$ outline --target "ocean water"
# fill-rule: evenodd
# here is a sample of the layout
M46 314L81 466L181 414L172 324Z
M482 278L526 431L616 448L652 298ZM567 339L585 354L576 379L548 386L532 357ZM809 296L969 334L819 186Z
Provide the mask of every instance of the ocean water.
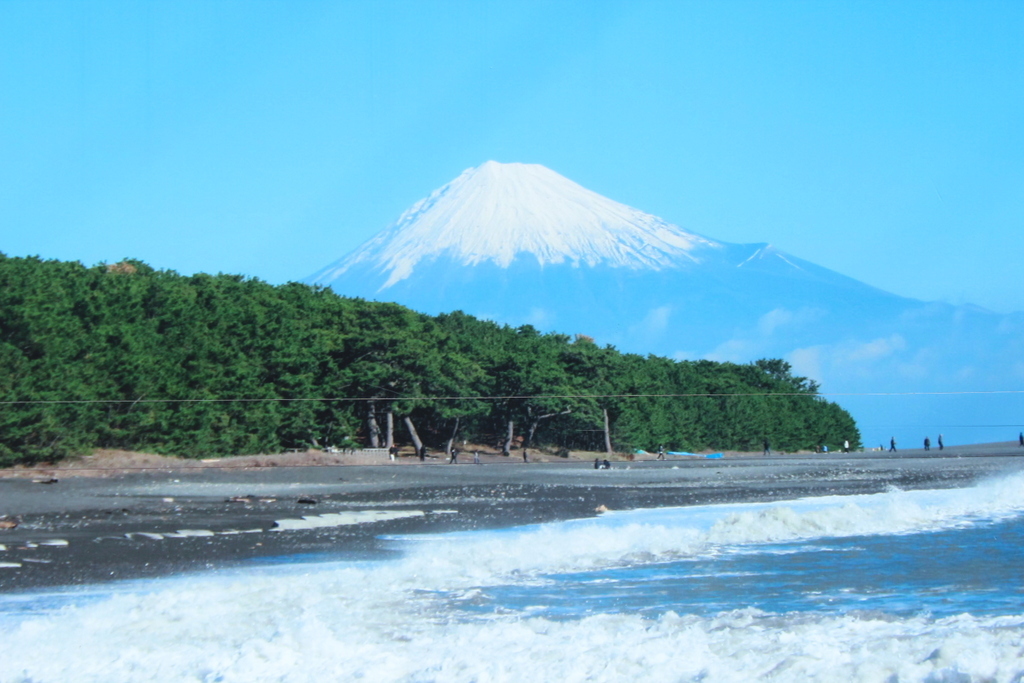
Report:
M285 561L176 578L0 596L0 681L755 681L1024 681L1024 474L963 489L804 499L784 502L610 512L597 518L492 531L391 538L404 552L400 559L376 562Z

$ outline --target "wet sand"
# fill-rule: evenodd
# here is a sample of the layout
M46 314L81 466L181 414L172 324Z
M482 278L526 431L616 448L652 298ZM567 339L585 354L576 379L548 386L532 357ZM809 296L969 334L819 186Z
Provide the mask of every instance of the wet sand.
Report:
M594 470L592 462L554 461L526 464L513 459L491 458L484 464L340 465L249 467L162 468L122 472L110 477L61 477L53 484L39 483L28 477L0 478L0 518L18 523L15 528L0 530L0 591L83 584L224 568L288 557L376 558L399 552L385 535L491 528L596 515L599 510L777 500L819 495L873 493L895 486L906 489L964 487L985 478L1024 471L1024 450L1011 442L919 451L728 457L720 459L694 458L613 463L612 470Z

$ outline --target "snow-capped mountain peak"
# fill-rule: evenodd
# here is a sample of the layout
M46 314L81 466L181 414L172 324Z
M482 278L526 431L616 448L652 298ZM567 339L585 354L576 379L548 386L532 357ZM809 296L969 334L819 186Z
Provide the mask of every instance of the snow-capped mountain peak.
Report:
M386 275L382 290L410 276L418 263L444 256L461 265L481 265L489 262L506 269L520 253L533 255L539 264L603 265L631 269L660 270L699 260L702 249L722 247L720 243L683 230L661 219L599 195L539 164L489 162L468 170L407 210L396 222L354 252L316 274L312 280L328 284L358 263Z

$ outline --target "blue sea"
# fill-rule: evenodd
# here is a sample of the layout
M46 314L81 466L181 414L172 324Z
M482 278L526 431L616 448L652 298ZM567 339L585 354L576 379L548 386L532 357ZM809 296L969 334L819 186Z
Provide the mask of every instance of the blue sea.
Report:
M857 681L902 682L1021 681L1024 677L1024 474L959 489L811 498L770 503L611 511L596 518L488 531L390 538L403 552L399 559L369 562L287 561L175 578L0 596L0 681L496 681Z

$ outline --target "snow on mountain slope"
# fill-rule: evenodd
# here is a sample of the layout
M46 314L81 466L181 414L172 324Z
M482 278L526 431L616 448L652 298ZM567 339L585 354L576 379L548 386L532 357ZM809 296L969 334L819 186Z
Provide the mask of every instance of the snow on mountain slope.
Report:
M659 270L701 260L701 251L721 249L723 244L683 230L657 217L619 203L591 191L540 165L489 161L478 167L465 170L459 177L409 208L398 221L349 255L312 276L311 281L328 284L359 263L388 275L380 289L385 289L408 277L419 263L443 255L457 264L471 266L489 262L506 269L520 253L532 254L540 264L603 265L632 269Z
M869 443L887 442L891 436L916 440L924 433L944 433L950 441L998 440L1004 425L1015 424L1024 408L1024 394L966 401L878 398L912 392L999 391L1020 386L1024 378L1024 314L1000 316L972 309L918 301L892 294L764 244L721 243L681 229L661 219L600 196L540 165L487 163L467 171L405 212L398 221L356 250L305 280L330 287L340 295L396 302L430 315L457 310L513 326L528 324L544 332L581 333L625 351L678 358L747 362L760 358L785 358L797 371L846 396L842 402L855 415Z

